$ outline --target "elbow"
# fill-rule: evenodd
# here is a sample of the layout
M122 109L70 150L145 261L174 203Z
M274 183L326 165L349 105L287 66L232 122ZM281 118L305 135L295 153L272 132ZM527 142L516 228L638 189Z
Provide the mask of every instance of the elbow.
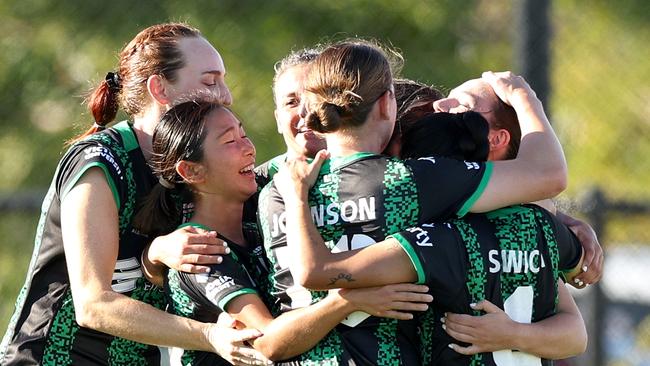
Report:
M290 347L274 344L268 344L262 341L263 342L255 341L255 348L265 357L269 360L275 362L284 360L289 358L295 355L290 353Z
M95 330L101 331L103 330L102 323L102 310L104 306L102 305L101 296L95 296L87 294L81 294L83 295L73 296L75 319L79 326Z
M566 169L559 170L555 170L547 173L543 175L541 181L544 182L542 186L543 190L543 198L551 198L555 197L561 193L567 188L568 182L568 175Z
M75 301L75 319L79 326L86 328L92 329L99 330L100 326L97 320L99 318L97 308L92 302L88 301Z
M319 287L319 283L317 273L319 272L317 271L304 268L299 270L294 274L292 270L292 273L295 283L299 284L299 285L308 289L314 289Z

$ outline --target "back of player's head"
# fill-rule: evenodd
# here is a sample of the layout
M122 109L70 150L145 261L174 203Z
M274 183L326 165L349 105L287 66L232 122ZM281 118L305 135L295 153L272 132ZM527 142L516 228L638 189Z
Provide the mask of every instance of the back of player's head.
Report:
M410 124L402 132L401 149L400 158L416 158L428 156L440 156L469 161L486 161L489 151L488 132L489 128L487 122L480 114L473 112L467 112L458 114L444 113L437 113L431 114Z
M343 129L358 127L364 124L375 102L385 93L393 91L393 72L400 64L398 54L375 43L363 40L352 40L333 44L323 51L310 65L309 73L305 85L306 97L308 101L309 111L305 117L306 125L312 130L323 133L333 132Z

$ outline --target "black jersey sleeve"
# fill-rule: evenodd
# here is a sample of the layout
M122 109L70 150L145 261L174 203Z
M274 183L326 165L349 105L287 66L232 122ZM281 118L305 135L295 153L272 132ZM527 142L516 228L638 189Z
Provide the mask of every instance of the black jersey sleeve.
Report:
M239 296L245 294L257 294L252 280L243 265L239 263L236 255L232 251L231 254L223 257L222 263L210 266L210 274L195 274L183 272L179 272L179 279L181 287L194 301L198 302L207 307L214 306L225 312L230 301Z
M557 219L556 216L547 211L542 209L543 212L548 219L552 224L554 230L559 256L558 269L563 272L567 273L574 269L579 264L583 251L582 246L579 240L571 230Z
M435 298L438 294L448 298L454 297L456 292L464 290L466 264L464 247L458 235L449 223L435 223L423 224L417 227L413 227L389 236L397 240L404 251L409 257L417 274L417 284L427 284Z
M492 170L492 162L467 162L438 157L427 157L414 160L407 160L406 163L414 174L418 191L420 210L420 221L425 222L432 220L444 220L456 216L461 217L465 215L482 194L489 180Z
M104 173L119 210L121 199L126 180L124 175L126 170L119 162L115 152L98 141L86 140L73 145L66 153L62 159L57 172L56 185L56 189L62 201L65 196L76 184L84 173L89 169L93 167L100 167Z

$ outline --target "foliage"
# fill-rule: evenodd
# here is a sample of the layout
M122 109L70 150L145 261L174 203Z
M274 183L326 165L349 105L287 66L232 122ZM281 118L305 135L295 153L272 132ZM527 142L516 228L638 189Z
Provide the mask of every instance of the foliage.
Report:
M84 95L115 66L117 51L143 27L164 21L185 21L199 28L223 55L228 71L227 80L234 94L234 110L241 118L256 145L259 163L283 151L282 141L275 128L271 87L273 64L292 49L347 36L373 37L399 48L407 58L403 76L450 88L469 78L479 77L482 71L512 69L513 39L517 32L513 6L520 2L500 0L495 1L333 0L280 0L264 1L244 0L194 1L164 0L153 2L117 0L109 2L73 0L0 0L0 117L0 192L47 188L66 139L90 126L92 120L82 104ZM603 1L559 0L553 3L552 97L547 108L563 142L570 165L572 195L596 184L606 188L609 195L650 198L649 182L650 126L649 2L643 0ZM4 328L28 264L36 213L32 217L3 216L1 228L0 330Z

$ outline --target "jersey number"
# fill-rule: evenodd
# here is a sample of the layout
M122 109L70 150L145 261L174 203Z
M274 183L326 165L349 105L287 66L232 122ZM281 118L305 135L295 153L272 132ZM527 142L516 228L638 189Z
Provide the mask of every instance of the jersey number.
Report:
M520 323L531 323L532 317L533 299L534 295L532 286L520 286L504 302L504 312L513 320ZM509 350L500 350L493 353L493 360L497 366L541 366L541 359L535 356L521 352Z

